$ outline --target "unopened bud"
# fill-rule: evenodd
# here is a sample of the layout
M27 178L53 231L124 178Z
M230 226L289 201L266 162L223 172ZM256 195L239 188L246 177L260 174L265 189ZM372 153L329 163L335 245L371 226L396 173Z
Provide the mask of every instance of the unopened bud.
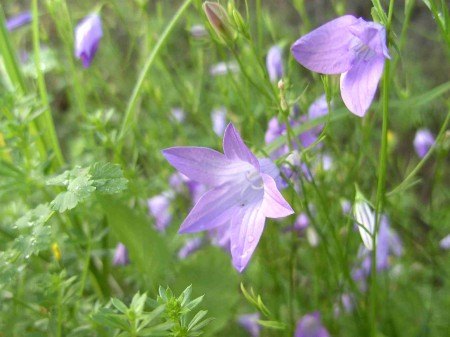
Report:
M230 18L227 12L220 4L206 1L202 6L205 13L209 22L216 33L220 39L225 43L232 41L236 38L236 31L231 23Z
M54 259L59 262L61 260L62 256L61 251L59 246L56 242L51 245L51 249L53 254Z

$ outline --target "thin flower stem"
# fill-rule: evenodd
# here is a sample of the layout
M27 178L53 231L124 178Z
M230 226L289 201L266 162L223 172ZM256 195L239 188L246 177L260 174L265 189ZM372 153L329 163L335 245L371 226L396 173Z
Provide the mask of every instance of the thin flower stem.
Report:
M37 0L33 0L32 5L33 21L32 25L34 54L38 86L40 97L45 110L42 115L38 119L38 123L42 123L44 138L48 150L50 148L54 153L54 168L57 169L64 165L64 160L59 142L57 136L49 103L45 81L41 68L40 53L39 23L39 12L37 2Z
M376 272L377 258L376 254L377 250L377 244L376 239L379 228L381 214L383 210L385 195L388 152L388 120L390 80L390 60L387 58L383 75L382 94L382 126L381 145L380 160L378 178L377 191L375 207L375 227L372 239L372 244L373 248L372 253L370 287L370 329L372 337L377 337L377 331L377 277ZM391 0L389 5L388 18L386 25L386 33L389 38L390 32L390 25L392 18L394 0Z
M136 106L143 87L144 82L146 77L162 47L167 40L170 34L173 30L176 24L192 2L194 0L186 0L169 23L149 55L145 64L139 75L139 77L134 88L126 109L125 114L119 133L117 143L118 153L120 153L125 136L135 120L136 114Z

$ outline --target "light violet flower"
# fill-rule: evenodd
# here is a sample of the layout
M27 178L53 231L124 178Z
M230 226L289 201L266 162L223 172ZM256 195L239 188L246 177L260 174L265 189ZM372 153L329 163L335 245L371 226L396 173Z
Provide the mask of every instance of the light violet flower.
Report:
M425 129L421 129L416 132L416 134L413 143L416 152L419 157L419 158L423 158L428 152L435 142L435 139L433 135L429 130Z
M172 198L164 193L153 197L147 200L149 210L149 214L155 219L155 226L158 231L164 232L168 225L170 224L172 217L170 210L170 206Z
M185 111L181 108L177 107L171 109L171 115L173 119L179 123L182 123L185 119L186 115Z
M188 256L192 254L198 250L203 246L204 242L202 238L200 237L194 237L196 238L189 239L178 252L178 258L182 260L182 259L186 259Z
M208 32L204 26L200 24L196 24L192 26L191 25L190 32L192 37L198 39L200 39L206 37L208 34Z
M220 62L210 67L210 75L213 76L218 76L225 75L229 73L235 73L239 71L239 69L238 65L234 62Z
M279 191L276 184L274 172L279 173L275 165L261 164L261 160L257 159L244 143L231 122L225 130L223 144L224 154L208 148L198 147L175 147L166 149L161 152L172 166L189 178L213 188L203 195L185 219L180 228L179 233L193 233L211 229L222 226L230 227L231 254L234 267L241 272L247 265L258 243L263 231L266 217L277 218L288 216L294 212Z
M260 333L260 326L258 323L258 319L259 321L260 317L259 313L256 313L252 314L244 314L239 316L238 318L238 322L244 329L248 331L251 337L259 337Z
M269 78L271 82L275 82L282 78L283 74L282 52L280 47L278 46L272 46L269 50L266 57L266 66L269 76Z
M330 336L326 328L322 326L319 312L314 312L309 314L304 315L303 318L298 321L295 333L295 337L330 337Z
M376 257L376 271L378 272L386 270L390 267L390 263L392 256L401 256L403 252L403 245L401 240L397 233L390 228L388 219L386 215L381 215L379 231L377 236ZM357 267L352 270L352 276L354 280L358 282L362 291L366 290L367 286L366 282L368 277L372 271L372 253L364 246L362 244L358 251L358 259L360 263Z
M450 235L448 235L442 239L439 243L441 248L445 250L450 250Z
M222 137L226 126L226 116L227 112L226 108L222 107L221 108L213 110L211 114L211 118L212 122L213 130L219 137Z
M113 264L116 265L126 265L129 263L128 252L128 251L125 245L121 243L119 243L116 247L113 259Z
M367 111L373 99L384 68L385 59L390 58L386 42L386 32L384 27L378 23L370 22L350 15L346 15L335 19L321 26L302 37L294 43L291 49L294 58L302 65L312 71L325 74L341 74L340 83L342 99L349 110L357 116L363 117Z
M8 31L12 31L17 29L31 22L32 20L32 16L31 12L27 11L19 14L15 16L8 18L5 24L6 28Z
M102 27L100 17L96 14L91 14L83 19L77 26L75 30L75 57L81 60L85 68L89 67L95 55L99 45L101 39L103 35L102 31Z

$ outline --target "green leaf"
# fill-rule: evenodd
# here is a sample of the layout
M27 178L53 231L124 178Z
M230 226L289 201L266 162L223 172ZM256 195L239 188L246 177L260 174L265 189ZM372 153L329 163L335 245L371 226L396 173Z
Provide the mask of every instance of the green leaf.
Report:
M116 314L110 309L104 308L100 308L98 311L91 315L91 319L97 323L103 326L112 327L123 330L128 331L129 329L128 321L126 317L122 315Z
M284 330L286 329L286 325L282 323L277 321L259 320L258 319L258 324L265 327L278 330Z
M95 186L98 192L106 194L111 194L118 193L126 189L127 187L128 180L123 177L123 173L119 165L115 164L107 163L102 164L96 163L90 167L89 172L93 181L93 186Z
M111 303L117 310L121 311L120 312L125 314L127 312L128 308L123 302L116 298L112 298L111 301Z
M108 223L113 233L128 248L130 259L136 266L150 286L156 287L156 284L161 278L164 273L172 267L169 264L170 253L168 248L168 244L165 237L151 227L150 222L146 214L139 213L114 198L105 195L98 198L99 199L107 217Z

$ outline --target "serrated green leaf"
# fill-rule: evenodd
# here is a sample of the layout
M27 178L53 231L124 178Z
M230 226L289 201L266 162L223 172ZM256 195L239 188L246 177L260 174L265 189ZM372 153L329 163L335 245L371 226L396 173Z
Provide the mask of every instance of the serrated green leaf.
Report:
M95 186L98 192L106 194L112 194L120 192L127 188L128 180L123 177L123 173L119 165L115 164L107 163L102 164L96 163L90 167L89 172L93 181L93 186Z

